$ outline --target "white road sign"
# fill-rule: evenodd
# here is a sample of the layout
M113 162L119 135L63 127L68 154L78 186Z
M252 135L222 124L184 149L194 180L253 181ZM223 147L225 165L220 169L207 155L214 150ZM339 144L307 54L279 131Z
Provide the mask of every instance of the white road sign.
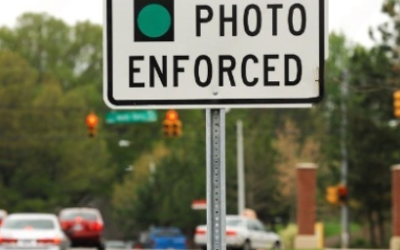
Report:
M308 106L321 100L323 95L323 74L325 55L325 0L147 0L104 0L105 7L104 58L104 99L109 106L116 109L213 108L229 107L234 108L291 106L295 107Z

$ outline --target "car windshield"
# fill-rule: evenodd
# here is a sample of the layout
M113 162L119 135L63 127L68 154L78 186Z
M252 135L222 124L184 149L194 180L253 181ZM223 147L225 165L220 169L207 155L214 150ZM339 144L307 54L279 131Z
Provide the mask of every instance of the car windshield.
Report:
M69 211L71 212L66 212L62 213L60 217L62 221L63 220L73 220L77 218L81 218L82 219L91 221L95 221L97 218L96 214L92 212L87 212L73 211Z
M6 220L2 227L6 229L18 230L23 229L30 229L47 230L51 230L55 229L55 225L53 220L49 219L9 219L7 220Z
M240 226L242 225L242 221L240 219L236 218L227 218L226 221L226 226L235 227Z

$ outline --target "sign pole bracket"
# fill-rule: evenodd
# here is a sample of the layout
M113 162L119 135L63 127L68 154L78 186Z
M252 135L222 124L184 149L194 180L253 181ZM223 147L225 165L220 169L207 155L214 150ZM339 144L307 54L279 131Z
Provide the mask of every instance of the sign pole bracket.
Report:
M226 198L226 192L225 181L226 177L225 160L225 109L206 109L206 138L207 184L207 250L226 250L225 236Z

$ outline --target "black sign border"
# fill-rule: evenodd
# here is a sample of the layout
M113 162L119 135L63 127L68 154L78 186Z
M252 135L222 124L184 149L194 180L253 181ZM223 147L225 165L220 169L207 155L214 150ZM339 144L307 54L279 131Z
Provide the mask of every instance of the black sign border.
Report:
M146 106L169 106L179 108L179 106L202 106L200 105L209 106L226 106L233 105L231 106L244 105L260 105L260 106L268 104L315 104L322 101L324 94L324 79L325 57L325 0L319 0L319 14L320 18L319 23L319 52L320 56L319 61L319 94L317 97L307 98L296 98L292 99L288 98L270 99L191 99L169 100L118 100L114 98L113 93L113 60L112 62L113 54L112 19L112 0L107 0L106 6L107 40L107 94L108 102L116 107L124 108Z

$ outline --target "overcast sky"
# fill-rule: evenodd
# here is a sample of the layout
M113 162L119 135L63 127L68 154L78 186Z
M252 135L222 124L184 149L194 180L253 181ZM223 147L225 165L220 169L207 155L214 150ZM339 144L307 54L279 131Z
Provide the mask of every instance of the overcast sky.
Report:
M13 26L18 16L26 12L46 12L64 20L69 24L73 24L79 20L89 20L95 23L102 24L103 14L103 0L7 0L1 0L0 7L0 26ZM380 13L382 0L329 0L329 30L343 31L352 41L368 46L372 44L368 36L368 27L375 27L387 19Z

